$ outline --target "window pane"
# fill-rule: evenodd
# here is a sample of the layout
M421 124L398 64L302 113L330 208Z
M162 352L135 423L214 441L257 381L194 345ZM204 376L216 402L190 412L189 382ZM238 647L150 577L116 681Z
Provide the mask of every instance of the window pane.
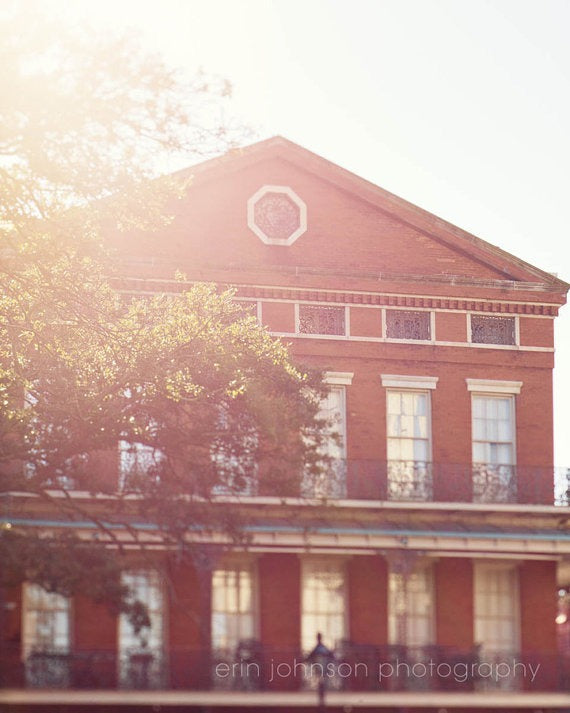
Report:
M504 465L513 466L515 461L514 435L515 431L514 418L513 397L473 395L472 400L472 456L474 464L483 464L485 468L473 467L474 500L481 502L511 502L516 496L515 468L499 469L486 466Z
M422 466L430 461L431 453L429 413L429 393L407 390L397 391L389 390L387 394L387 448L388 470L388 495L389 499L408 500L422 500L429 499L432 493L431 474L427 467L418 468L414 465L421 462Z
M329 425L324 433L325 437L324 442L318 447L318 453L323 456L322 467L322 472L316 475L306 472L304 478L301 490L306 497L326 497L337 498L344 497L346 490L346 472L345 468L346 448L346 408L345 404L346 396L345 387L340 385L329 386L329 391L327 395L321 402L318 417L329 421Z
M435 643L434 614L433 576L431 566L422 566L406 577L392 570L389 574L389 637L391 643L417 647L429 645ZM400 640L403 635L405 640Z
M302 604L301 635L303 651L309 652L315 646L317 633L321 633L326 646L333 648L339 639L346 638L345 625L345 619L346 601L344 568L341 562L323 562L304 561L302 569Z
M23 637L23 654L25 659L33 651L68 651L70 647L70 600L60 594L47 592L43 587L35 584L26 584L24 588Z
M475 615L474 624L475 642L482 644L484 653L507 653L515 651L518 647L517 571L511 565L480 565L475 568Z
M212 645L217 649L224 650L223 655L232 656L241 640L254 638L255 615L253 594L254 588L254 568L248 563L243 563L214 571L212 575L212 591L211 600L212 604L211 625ZM222 655L222 650L217 655Z

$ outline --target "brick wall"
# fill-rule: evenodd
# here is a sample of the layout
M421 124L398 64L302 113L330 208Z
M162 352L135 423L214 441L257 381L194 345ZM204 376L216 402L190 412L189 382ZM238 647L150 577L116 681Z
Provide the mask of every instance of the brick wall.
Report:
M264 554L258 560L259 590L259 606L260 636L269 658L277 663L293 664L294 657L300 653L300 628L301 606L300 560L296 554ZM294 690L297 684L292 676L285 676L274 681L272 688L279 690Z
M435 565L435 585L436 629L437 643L444 646L450 646L468 650L473 646L473 603L474 599L473 590L473 567L470 559L457 557L449 558L445 557L440 559Z

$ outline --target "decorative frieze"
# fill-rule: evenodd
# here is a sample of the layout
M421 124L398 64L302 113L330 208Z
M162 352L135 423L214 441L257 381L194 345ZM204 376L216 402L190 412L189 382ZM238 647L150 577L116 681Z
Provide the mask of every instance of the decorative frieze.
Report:
M259 299L268 299L288 301L319 302L329 302L337 304L402 307L416 309L456 310L502 315L507 314L553 317L558 315L559 305L546 303L472 300L467 298L433 297L356 292L329 291L278 287L261 287L250 285L238 286L238 296ZM180 292L190 287L194 281L184 283L171 280L126 278L112 281L113 286L121 292L135 293L154 292Z

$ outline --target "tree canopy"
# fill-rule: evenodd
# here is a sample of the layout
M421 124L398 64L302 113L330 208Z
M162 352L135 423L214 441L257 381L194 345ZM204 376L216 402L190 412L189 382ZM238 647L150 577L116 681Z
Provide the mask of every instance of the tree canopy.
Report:
M0 473L2 494L9 516L9 493L26 494L27 499L78 521L88 518L97 525L105 545L123 546L108 521L124 522L136 541L133 520L151 522L167 545L183 544L189 531L199 528L223 529L236 539L243 536L236 508L222 502L229 495L255 492L266 487L287 495L297 486L302 473L317 472L324 456L320 449L326 426L317 418L320 377L293 364L285 347L270 337L229 292L219 292L214 285L187 286L181 278L176 294L125 298L109 287L110 260L102 239L102 225L161 227L168 221L167 202L186 187L157 177L156 152L168 151L193 156L232 146L227 125L211 125L209 106L230 91L226 82L199 76L186 85L157 58L144 56L132 40L97 41L59 27L54 35L47 21L11 10L0 18L0 36L4 65L0 87L5 100L0 109L0 400ZM108 574L120 567L102 548L69 535L32 534L7 520L0 541L5 582L29 579L66 594L82 589L78 571L89 562L91 592L120 606L125 593ZM104 515L84 503L96 501L102 495L116 504ZM83 500L69 496L70 491L88 493ZM16 22L26 22L25 30L16 30Z

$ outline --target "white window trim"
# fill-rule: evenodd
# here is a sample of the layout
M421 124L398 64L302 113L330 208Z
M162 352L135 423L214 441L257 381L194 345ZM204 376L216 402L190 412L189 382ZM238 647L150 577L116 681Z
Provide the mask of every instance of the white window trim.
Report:
M30 623L27 614L31 611L41 611L28 608L29 590L33 587L41 587L41 585L25 581L22 585L21 623L21 657L23 661L34 651L33 645L29 648L30 634ZM58 594L62 599L66 600L67 604L66 609L68 617L68 639L65 651L69 652L73 650L74 636L74 630L73 626L74 622L74 602L73 598ZM53 611L49 609L46 611Z
M486 396L491 397L495 396L499 398L501 394L506 396L510 396L510 407L512 427L512 463L503 465L509 465L514 468L517 463L517 430L516 407L514 395L512 392L505 392L473 391L471 401L471 446L473 450L474 441L473 436L473 397L479 396L484 397Z
M248 554L243 555L233 554L224 559L213 568L212 575L214 571L222 571L237 570L246 568L250 569L252 580L252 601L253 639L260 639L260 582L258 560L254 555ZM212 627L212 617L213 607L211 603L210 616L210 634ZM210 596L213 597L213 582Z
M124 574L138 576L143 575L151 578L156 577L158 588L160 592L162 608L160 615L162 620L161 643L161 647L164 651L168 650L168 642L167 637L169 628L168 623L168 609L167 594L161 574L159 570L145 566L140 567L136 567L124 570ZM120 620L121 614L116 619L116 651L121 652L121 637Z
M421 393L427 395L427 409L428 407L427 419L428 431L427 429L428 452L428 458L426 462L432 463L433 459L432 407L431 402L431 392L424 387L419 388L407 386L403 387L388 387L386 394L386 443L388 443L388 394L391 392L400 393L403 391L408 391L412 393ZM430 388L435 388L435 384L433 387L427 387ZM437 377L434 377L437 381Z
M331 385L343 385L347 386L352 385L352 380L355 372L326 372L324 378L324 383Z
M344 604L343 618L344 638L350 639L350 616L349 587L347 561L348 557L305 556L301 556L300 588L300 606L299 637L302 645L303 623L303 603L305 572L310 568L325 567L332 563L337 564L343 575L343 585L342 596ZM335 642L330 642L324 641L325 645L332 649ZM319 632L315 632L315 646L316 644L316 634Z
M429 622L430 634L430 640L427 645L434 644L437 639L437 632L436 628L437 622L436 612L437 608L436 595L436 583L435 568L436 558L429 557L425 557L418 560L409 575L416 573L423 572L427 573L429 592L429 596L431 601ZM388 594L388 618L396 616L390 609L392 603L390 594ZM408 646L410 645L408 641L402 642L395 640L388 642L392 644ZM395 570L388 568L388 579L391 574L396 574ZM390 624L388 627L388 636L390 639Z
M398 389L425 390L435 390L439 377L415 375L403 375L381 374L381 382L383 387Z
M520 393L523 383L522 381L515 381L493 380L466 378L467 390L470 392L476 392L482 394L507 394L516 395Z
M520 579L518 572L520 566L523 562L510 560L497 560L493 561L485 560L473 560L473 634L475 639L475 633L477 606L477 596L476 581L477 573L493 569L508 569L512 571L517 571L517 575L515 579L515 586L513 607L516 626L514 647L515 651L520 650L521 644L521 620L520 597ZM481 643L483 650L485 647L484 642L474 642Z
M307 230L307 206L289 186L264 185L252 196L249 199L247 203L247 225L265 244L269 245L290 246ZM266 235L263 231L255 222L255 204L267 193L281 193L287 195L291 200L299 209L299 226L287 239L271 238Z
M341 401L339 429L342 438L341 449L342 452L340 456L341 460L346 460L347 450L347 425L346 402L346 389L345 384L334 384L329 384L341 394Z

